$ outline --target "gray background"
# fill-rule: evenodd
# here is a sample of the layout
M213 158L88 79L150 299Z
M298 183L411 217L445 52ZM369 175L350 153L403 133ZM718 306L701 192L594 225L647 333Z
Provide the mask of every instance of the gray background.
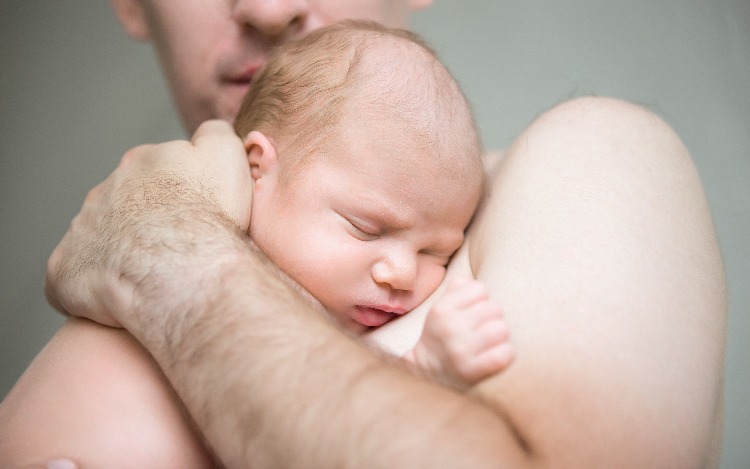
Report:
M504 148L540 111L573 95L594 94L622 97L650 107L672 124L694 155L711 204L727 268L731 295L726 386L726 421L723 468L750 467L750 202L750 0L634 0L478 1L438 0L434 7L414 17L414 29L427 37L460 81L474 105L488 148ZM9 388L63 320L46 305L41 289L45 260L77 211L87 190L108 175L126 149L137 144L184 136L149 46L129 41L121 31L106 1L2 0L0 7L0 227L0 398Z

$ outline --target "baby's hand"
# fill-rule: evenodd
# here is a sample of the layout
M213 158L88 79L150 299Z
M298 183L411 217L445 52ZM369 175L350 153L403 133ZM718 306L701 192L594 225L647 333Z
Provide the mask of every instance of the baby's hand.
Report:
M458 278L451 281L442 297L437 300L428 314L423 333L414 349L407 353L404 358L438 381L458 388L463 389L507 368L513 360L514 352L509 340L509 335L501 307L490 300L486 287L478 280Z

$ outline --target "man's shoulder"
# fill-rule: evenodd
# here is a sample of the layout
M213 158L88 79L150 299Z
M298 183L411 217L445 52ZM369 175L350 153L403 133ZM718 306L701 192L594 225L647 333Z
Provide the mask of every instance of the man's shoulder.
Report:
M151 464L185 467L211 467L205 452L183 416L180 405L170 386L148 353L124 330L107 327L83 319L69 319L30 366L3 402L0 413L0 466L14 466L28 460L45 460L63 456L73 458L82 465L103 466L121 463L123 454L128 454L133 468Z

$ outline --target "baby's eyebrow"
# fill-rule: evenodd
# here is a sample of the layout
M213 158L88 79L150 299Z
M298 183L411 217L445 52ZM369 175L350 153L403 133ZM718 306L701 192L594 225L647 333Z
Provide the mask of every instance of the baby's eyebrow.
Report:
M368 202L358 209L359 216L364 219L384 228L398 230L408 228L411 224L409 213L403 210L399 210L392 206L385 204L374 202Z

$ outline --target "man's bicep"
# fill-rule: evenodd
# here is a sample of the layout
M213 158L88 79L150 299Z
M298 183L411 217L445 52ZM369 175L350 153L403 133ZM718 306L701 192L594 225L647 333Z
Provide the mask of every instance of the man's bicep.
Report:
M507 153L495 177L490 199L469 238L472 268L505 309L517 358L509 370L483 383L476 390L502 410L532 451L543 460L564 464L691 465L704 458L719 405L725 321L725 304L721 263L700 183L685 150L663 121L643 110L611 99L585 99L565 104L540 117Z

